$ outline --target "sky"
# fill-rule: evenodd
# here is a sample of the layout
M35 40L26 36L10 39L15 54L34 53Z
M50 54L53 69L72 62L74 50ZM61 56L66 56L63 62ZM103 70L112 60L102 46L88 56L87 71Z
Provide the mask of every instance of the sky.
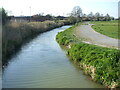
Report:
M69 12L70 14L74 6L80 6L80 9L81 7L83 13L88 14L91 12L93 12L95 14L97 12L102 13L100 14L106 15L107 13L111 16L115 17L116 19L118 16L118 1L120 1L120 0L0 0L0 7L1 7L5 8L6 11L7 9L8 15L20 16L21 15L28 16L37 14L42 13L44 13L44 15L49 14L56 15L54 16L62 15L67 16Z

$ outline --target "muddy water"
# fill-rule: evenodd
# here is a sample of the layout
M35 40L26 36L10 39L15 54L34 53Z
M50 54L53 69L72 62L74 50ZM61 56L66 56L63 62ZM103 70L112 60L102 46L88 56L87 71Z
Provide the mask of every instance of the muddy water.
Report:
M38 36L30 42L24 46L22 48L19 53L16 54L10 61L8 65L5 69L3 73L3 88L100 88L104 86L102 86L90 80L87 76L83 74L83 71L79 69L76 65L72 63L66 55L65 51L61 49L55 39L57 33L66 29L70 27L71 26L63 26L63 27L55 29L51 31L43 33Z

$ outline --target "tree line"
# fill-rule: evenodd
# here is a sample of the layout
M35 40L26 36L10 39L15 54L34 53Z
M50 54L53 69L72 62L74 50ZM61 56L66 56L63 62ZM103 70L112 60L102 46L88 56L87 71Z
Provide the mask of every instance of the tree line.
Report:
M29 17L24 17L22 15L22 19L26 19L27 18L27 20L32 21L40 21L53 20L57 21L58 20L68 20L69 22L74 24L75 23L83 21L107 21L114 20L114 17L112 17L108 14L105 15L101 14L98 12L94 14L92 13L94 12L90 12L90 14L87 14L89 15L83 13L81 8L79 6L75 6L72 11L69 15L70 16L64 17L66 16L53 16L49 14L45 15L41 14L37 14ZM2 24L4 25L7 21L11 19L11 17L12 16L8 16L7 13L4 8L0 8L0 12L2 15ZM15 18L13 15L12 17Z
M94 12L89 12L91 13L87 15L87 14L82 13L82 9L78 6L75 6L70 14L70 19L74 22L87 21L107 21L114 20L114 17L112 17L108 14L105 15L105 16L102 14L101 14L98 12L94 14L92 13Z
M94 12L89 12L91 13L87 15L87 14L82 13L82 9L78 6L75 6L72 11L69 15L68 17L60 16L55 17L49 14L45 16L44 16L41 14L34 15L33 18L34 19L38 20L43 17L48 19L51 20L57 19L58 20L62 20L68 18L66 19L70 19L68 20L74 23L82 21L107 21L114 20L114 17L113 17L108 14L105 15L101 14L98 12L94 14L92 13Z

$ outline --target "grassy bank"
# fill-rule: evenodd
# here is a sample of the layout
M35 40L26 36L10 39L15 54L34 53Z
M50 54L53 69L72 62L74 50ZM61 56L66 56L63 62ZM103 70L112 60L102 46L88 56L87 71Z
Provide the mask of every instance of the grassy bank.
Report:
M56 37L57 42L61 45L67 45L71 43L75 43L79 41L79 39L77 39L74 33L74 30L73 30L77 25L77 24L69 28L62 32L59 32Z
M56 37L56 41L61 45L67 46L68 48L67 53L71 58L74 61L79 64L80 67L84 69L84 72L90 76L93 80L102 84L110 88L113 88L120 87L120 68L120 61L119 50L115 49L102 47L94 45L86 44L87 43L82 43L81 40L76 37L74 32L77 25L74 26L62 32L59 32Z
M40 33L48 31L58 27L60 27L64 25L69 24L67 21L56 21L58 22L52 21L45 21L43 22L20 22L22 23L18 22L10 22L3 26L2 43L2 65L3 65L7 64L8 60L9 57L15 53L16 53L17 49L18 51L21 46L22 45L27 41L33 38Z
M116 20L112 21L95 21L90 23L94 24L96 24L92 26L93 29L98 32L105 35L113 38L120 39L118 32L118 21Z

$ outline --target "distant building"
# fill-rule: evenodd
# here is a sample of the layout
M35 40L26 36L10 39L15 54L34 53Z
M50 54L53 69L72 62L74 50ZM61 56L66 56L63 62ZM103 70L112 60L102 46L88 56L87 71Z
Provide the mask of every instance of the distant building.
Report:
M29 16L10 16L10 21L21 22L26 22L30 21L31 17Z

